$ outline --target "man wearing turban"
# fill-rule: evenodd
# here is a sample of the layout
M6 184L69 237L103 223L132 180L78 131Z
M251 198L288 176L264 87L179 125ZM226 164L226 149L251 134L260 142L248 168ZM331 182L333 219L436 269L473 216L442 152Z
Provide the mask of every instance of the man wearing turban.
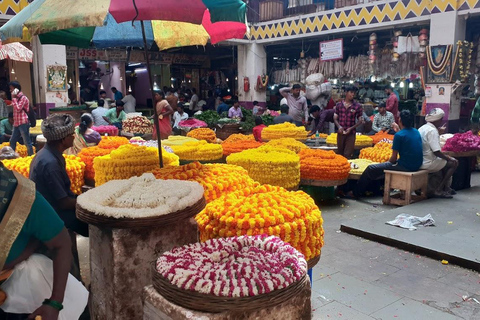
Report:
M442 120L445 114L443 110L439 108L434 108L426 115L425 119L427 123L419 129L422 138L423 156L423 162L421 169L427 170L432 173L442 170L443 177L441 183L436 188L432 197L448 198L452 198L452 194L454 194L454 190L450 188L451 179L458 165L458 160L441 152L439 128L443 129L442 124Z

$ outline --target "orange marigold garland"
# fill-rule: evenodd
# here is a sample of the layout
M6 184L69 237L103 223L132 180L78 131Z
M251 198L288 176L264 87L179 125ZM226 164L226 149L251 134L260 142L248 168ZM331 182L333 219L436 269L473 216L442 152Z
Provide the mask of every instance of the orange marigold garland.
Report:
M251 188L246 188L228 194L208 204L195 218L199 227L201 241L203 242L209 239L246 235L261 235L265 234L277 236L304 254L307 261L320 255L323 244L323 222L320 210L315 204L312 198L302 191L291 192L279 187L267 185L262 185Z
M242 151L245 150L257 148L263 145L263 143L253 140L240 140L233 142L229 142L225 141L222 143L223 153L224 156L227 156L233 153L237 153Z
M84 148L79 152L78 157L80 157L85 164L86 165L85 170L85 178L87 179L94 180L95 176L95 170L94 172L93 162L96 157L102 156L110 154L110 152L114 149L109 149L101 148L97 146L93 146L93 147Z
M379 142L373 147L365 148L360 151L359 159L367 159L376 162L380 162L380 163L389 161L392 155L392 144L387 142Z
M293 138L282 138L278 139L270 140L267 144L268 146L284 148L288 149L298 154L302 149L308 149L308 147L303 143Z
M129 144L129 140L127 138L118 136L102 136L102 139L98 145L98 147L106 149L116 149L122 145Z
M239 134L231 134L228 138L223 141L224 143L227 142L231 143L239 141L251 140L255 140L253 134L249 135Z
M300 163L301 179L317 180L321 181L332 180L340 180L345 179L348 177L350 170L350 165L348 161L345 157L336 154L332 151L328 151L316 149L305 149L300 151L299 155L300 159Z
M203 140L212 143L216 142L216 135L214 131L208 128L198 128L192 130L187 133L187 137L196 138L194 139Z
M154 170L153 173L157 179L165 179L186 180L199 182L203 186L205 191L204 195L206 199L207 203L229 193L246 188L251 188L257 184L254 180L249 177L247 171L241 167L232 165L222 164L205 164L203 165L198 162L194 162L189 164L177 167L164 168Z
M391 135L385 132L381 131L372 136L370 136L372 139L374 144L376 144L385 139L388 140L393 141L393 139L394 135Z

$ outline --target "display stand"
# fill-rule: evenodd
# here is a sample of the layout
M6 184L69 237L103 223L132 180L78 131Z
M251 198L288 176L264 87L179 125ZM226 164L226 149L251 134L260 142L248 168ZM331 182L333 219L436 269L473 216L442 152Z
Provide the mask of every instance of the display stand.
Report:
M109 319L124 320L143 319L142 289L152 281L151 264L160 254L173 248L198 241L198 235L197 226L193 217L205 207L205 199L203 198L192 206L180 211L163 216L133 219L129 218L117 219L97 215L77 206L77 218L89 224L90 261L91 283L91 319L100 320Z
M474 150L465 152L457 153L446 151L442 153L453 157L459 160L459 164L457 170L453 173L451 187L455 190L459 190L466 189L471 187L470 180L471 182L471 173L475 167L476 157L480 155L480 150Z
M326 180L322 181L320 180L302 179L300 182L300 189L310 195L315 201L318 204L323 201L327 201L335 199L335 191L334 187L347 183L348 179L334 180Z

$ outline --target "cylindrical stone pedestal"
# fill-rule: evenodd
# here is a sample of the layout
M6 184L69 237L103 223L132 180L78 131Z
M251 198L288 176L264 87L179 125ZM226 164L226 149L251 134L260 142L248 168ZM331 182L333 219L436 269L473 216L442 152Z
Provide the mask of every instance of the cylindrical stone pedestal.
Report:
M142 289L152 282L152 265L160 254L173 248L198 241L197 230L197 225L193 218L180 219L173 224L156 225L146 228L137 228L119 229L89 225L92 308L91 319L100 320L131 320L143 318Z
M311 292L310 283L306 281L300 293L293 296L282 303L272 306L267 304L262 309L241 312L237 311L226 311L219 313L210 313L192 310L179 306L169 301L157 292L153 286L148 286L144 288L143 293L144 307L143 320L169 320L198 319L221 320L236 320L240 319L244 320L265 319L288 320L311 320Z

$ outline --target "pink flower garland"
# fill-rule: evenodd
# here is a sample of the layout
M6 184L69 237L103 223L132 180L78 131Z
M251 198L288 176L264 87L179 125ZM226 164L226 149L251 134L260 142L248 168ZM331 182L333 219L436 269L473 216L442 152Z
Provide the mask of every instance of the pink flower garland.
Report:
M100 126L93 126L92 129L96 131L101 135L105 135L106 134L110 136L117 136L118 134L118 128L114 126L108 125L102 125Z
M480 136L475 135L470 131L463 133L457 133L451 138L447 140L442 150L443 151L448 151L458 153L470 151L475 150L480 150Z
M283 242L279 237L261 235L259 236L241 236L237 237L212 239L202 243L197 243L175 248L159 257L156 264L157 272L173 284L182 289L195 291L200 293L228 297L241 297L254 296L271 292L275 290L284 288L299 280L307 273L307 263L303 255L290 245Z

